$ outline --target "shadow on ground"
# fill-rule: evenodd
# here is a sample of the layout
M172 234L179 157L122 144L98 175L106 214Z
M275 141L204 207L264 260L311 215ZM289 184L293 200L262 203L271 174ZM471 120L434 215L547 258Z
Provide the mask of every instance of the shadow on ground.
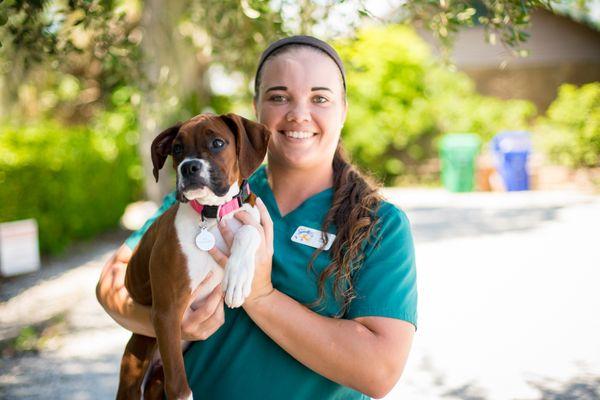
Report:
M425 242L464 237L498 234L507 232L524 231L535 229L544 223L555 220L563 207L555 206L544 208L526 208L494 209L442 207L418 207L405 209L410 219L415 239L420 242Z
M585 375L576 376L564 382L558 382L552 379L544 379L540 381L529 381L528 384L538 390L540 395L529 399L532 400L600 400L600 376ZM444 392L442 396L446 398L466 400L486 400L487 398L485 390L478 386L476 382L470 382Z
M529 382L530 385L540 391L541 395L539 399L548 400L600 400L600 376L581 375L573 378L557 386L556 383L549 379L538 382Z
M115 370L118 366L119 360L112 355L97 356L91 359L84 356L78 357L71 357L66 364L63 359L46 358L40 359L32 354L19 358L4 360L2 369L13 378L11 382L3 382L0 386L0 398L8 400L17 399L43 399L47 398L64 399L78 399L82 400L95 399L109 399L114 398L116 392L115 379ZM33 360L23 360L28 357ZM28 369L24 370L26 364Z
M450 390L443 394L444 397L448 397L465 400L486 400L485 391L472 382L471 382L454 389Z

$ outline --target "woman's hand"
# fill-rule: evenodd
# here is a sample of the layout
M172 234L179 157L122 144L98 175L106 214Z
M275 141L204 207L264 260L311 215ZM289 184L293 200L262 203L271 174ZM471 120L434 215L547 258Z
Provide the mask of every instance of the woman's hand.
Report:
M208 296L200 300L194 300L190 305L184 314L181 325L182 339L188 341L192 341L205 340L218 330L225 321L224 312L223 292L219 283ZM210 280L213 274L211 270L194 291L190 298L194 299L196 295Z
M156 337L151 317L151 307L134 302L124 285L127 265L133 252L124 244L108 261L102 271L96 290L98 300L112 318L123 327L133 332L151 337ZM181 326L182 338L189 341L204 340L213 334L224 322L223 294L219 284L215 289L204 299L192 302L186 311ZM210 273L198 286L191 295L190 299L194 299L197 293L207 285L211 277Z
M238 212L233 216L246 225L250 225L256 228L261 238L261 242L257 251L255 259L255 269L251 292L244 302L244 306L268 295L274 291L271 280L271 276L273 249L273 223L267 210L261 199L257 198L256 204L260 215L260 224L248 213L245 211ZM228 255L222 252L216 246L208 252L224 269L228 260ZM228 247L231 248L233 241L233 233L229 228L226 223L219 223L219 229Z

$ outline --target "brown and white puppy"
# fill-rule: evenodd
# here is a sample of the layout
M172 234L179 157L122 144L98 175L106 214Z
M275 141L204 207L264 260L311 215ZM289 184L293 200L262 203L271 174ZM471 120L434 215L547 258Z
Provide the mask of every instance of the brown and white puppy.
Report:
M221 282L225 293L225 301L229 307L239 307L250 293L254 270L255 254L260 242L259 234L254 227L242 224L230 213L222 217L235 234L228 263L223 270L206 251L200 249L194 242L202 224L214 236L217 247L224 251L226 245L217 227L217 218L203 218L192 205L196 202L206 206L221 206L240 196L240 186L262 162L265 156L270 133L266 127L233 114L221 115L201 115L167 129L158 135L153 142L151 151L155 179L170 154L173 159L173 166L177 175L177 203L159 217L142 238L127 267L125 285L133 300L152 307L152 320L156 334L156 339L134 334L128 343L122 359L117 399L163 398L163 377L154 377L155 382L144 382L145 376L156 355L160 355L164 373L164 389L169 399L191 399L192 395L185 373L182 353L181 322L185 312L194 300L205 297ZM260 215L254 204L255 196L251 195L239 210L246 210L258 220ZM204 290L192 299L192 292L210 271L214 272Z

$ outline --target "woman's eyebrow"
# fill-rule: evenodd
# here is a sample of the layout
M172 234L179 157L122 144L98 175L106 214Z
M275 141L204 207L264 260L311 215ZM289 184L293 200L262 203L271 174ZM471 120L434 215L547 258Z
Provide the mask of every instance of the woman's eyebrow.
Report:
M288 89L287 88L286 86L273 86L275 87L270 87L270 88L266 90L266 92L280 90L284 91Z
M266 92L275 91L280 91L278 90L285 91L289 89L285 86L274 86L267 89ZM330 88L326 87L313 87L312 86L311 91L316 91L323 90L331 92L333 91Z

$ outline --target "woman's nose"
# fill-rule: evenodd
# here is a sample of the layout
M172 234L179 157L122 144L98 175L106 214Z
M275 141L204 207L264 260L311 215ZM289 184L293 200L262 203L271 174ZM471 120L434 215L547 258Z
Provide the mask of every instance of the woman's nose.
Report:
M304 105L300 104L294 104L289 110L287 114L286 113L286 118L287 122L293 122L300 123L312 120L309 108Z

